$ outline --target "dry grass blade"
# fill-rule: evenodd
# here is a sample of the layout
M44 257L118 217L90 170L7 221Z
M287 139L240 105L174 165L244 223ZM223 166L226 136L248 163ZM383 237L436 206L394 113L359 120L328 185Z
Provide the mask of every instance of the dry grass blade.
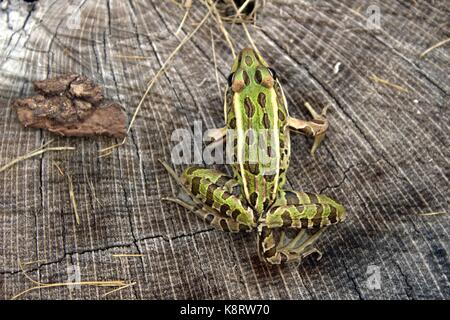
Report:
M69 190L69 194L77 225L78 224L79 226L80 222L80 218L78 212L78 207L75 196L74 191L73 182L72 178L70 174L65 174L61 167L55 162L53 164L58 170L60 175L64 177L65 175L67 178Z
M211 28L210 27L211 41L212 49L214 66L216 82L219 95L220 96L221 96L221 92L219 78L217 64L216 54L215 49L214 36Z
M75 196L74 191L73 183L72 178L70 174L66 174L67 176L68 183L69 189L69 194L71 202L75 217L77 225L81 224L80 223L80 218L78 212L78 207Z
M192 37L203 25L206 22L210 15L210 11L208 11L205 16L192 32L185 36L181 42L169 56L153 78L149 83L145 92L137 106L135 111L133 115L127 130L128 135L144 102L147 96L154 85L158 79L165 71L167 67L172 60L178 52ZM126 143L126 136L123 141L120 143L100 150L100 153L108 152Z
M186 20L192 6L192 0L186 0L184 4L184 9L185 7L186 11L178 28L175 34L178 35L180 31L181 31L184 24Z
M123 289L131 285L135 284L135 282L129 283L125 281L121 280L105 281L91 281L71 282L43 283L32 278L27 274L23 267L23 265L19 260L19 265L22 272L27 279L36 285L25 290L20 292L12 297L11 300L14 300L32 291L37 290L48 288L60 287L83 286L108 287L119 287L116 289Z
M53 162L53 164L57 169L60 175L60 176L64 177L62 176L66 176L65 175L61 168L57 162Z
M445 211L441 211L439 212L429 212L423 213L419 213L417 214L423 216L427 216L442 215L447 213Z
M224 26L221 16L218 11L216 7L216 2L213 3L211 0L206 0L205 3L208 7L210 12L212 12L215 19L227 42L232 52L233 58L234 59L236 58L236 54L234 48L233 41L232 43L231 38L228 32Z
M113 293L124 289L132 286L136 284L136 282L132 282L132 283L127 284L123 286L110 291L104 294L103 293L103 297L105 297Z
M35 290L58 287L82 286L108 287L119 287L120 290L127 286L131 285L131 284L121 280L114 281L92 281L72 282L52 283L44 284L37 281L38 285L27 289L17 294L10 299L14 300L25 294Z
M380 78L374 74L369 78L372 80L377 83L381 83L382 84L393 88L399 91L404 92L409 92L408 89L405 88L399 85L392 83L387 80Z
M100 207L103 207L103 205L101 201L97 198L96 193L95 187L91 180L89 178L85 170L84 175L85 179L88 183L89 188L93 199L97 202Z
M62 151L75 150L75 148L73 147L46 147L54 141L52 139L51 141L41 146L41 147L31 151L28 153L19 157L0 167L0 172L2 172L8 169L16 164L20 162L31 158L37 156L46 152L58 151Z
M422 58L431 51L445 44L450 41L450 38L448 38L444 40L437 43L426 50L420 54L420 58Z

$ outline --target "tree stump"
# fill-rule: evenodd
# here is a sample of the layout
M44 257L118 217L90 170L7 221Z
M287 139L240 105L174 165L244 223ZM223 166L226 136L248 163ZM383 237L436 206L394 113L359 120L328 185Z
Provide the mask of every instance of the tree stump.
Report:
M302 136L293 136L291 164L287 174L289 187L299 190L324 193L344 203L348 213L346 222L329 229L317 243L324 257L318 262L312 254L299 265L267 266L258 260L254 234L229 234L216 231L180 207L160 200L177 192L177 188L157 159L170 160L171 134L176 128L191 128L196 121L205 129L223 125L222 95L216 82L211 36L215 45L218 79L222 91L232 63L232 53L212 18L185 44L152 89L134 123L126 144L101 158L98 151L120 141L109 138L65 138L37 129L23 129L11 107L12 100L32 94L32 81L70 73L83 74L105 87L105 97L124 105L130 119L149 82L184 36L193 30L208 11L201 1L195 2L182 29L176 34L185 10L170 1L148 1L90 0L70 1L40 0L29 4L18 0L3 4L0 13L1 47L0 90L0 164L6 163L55 138L53 145L76 147L76 151L46 153L19 163L0 174L0 298L7 299L34 285L23 275L21 264L31 277L43 283L123 279L137 284L103 297L109 289L87 286L62 287L34 290L21 297L25 299L334 299L450 299L449 230L450 172L449 155L449 43L435 47L421 57L422 52L449 37L447 1L398 1L391 3L364 1L269 1L257 16L256 27L249 26L250 33L264 57L277 72L287 97L291 114L307 119L304 101L316 107L329 105L330 132L314 158L309 155L310 141ZM71 176L81 224L76 223L67 181L55 167L55 163ZM238 50L250 45L240 25L227 26ZM185 167L176 166L178 174Z

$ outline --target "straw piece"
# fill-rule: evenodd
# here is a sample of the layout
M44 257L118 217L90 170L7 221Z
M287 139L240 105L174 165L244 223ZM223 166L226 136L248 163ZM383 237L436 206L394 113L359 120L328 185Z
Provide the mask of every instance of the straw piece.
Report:
M426 50L420 54L420 58L422 58L431 51L445 44L450 41L450 37L437 43Z
M23 268L23 264L19 260L19 266L21 270L24 275L28 280L37 286L32 287L20 292L12 297L11 300L14 300L32 291L47 288L59 287L82 286L110 287L120 287L117 289L123 289L127 287L135 284L135 282L129 283L125 281L121 280L105 281L92 281L72 282L50 283L44 283L35 280L29 276Z
M124 289L134 285L137 283L135 282L131 282L133 283L130 283L121 287L114 289L102 295L104 297L105 297L113 293Z
M73 183L72 178L70 174L67 174L67 178L69 187L69 194L76 221L77 224L80 225L80 218L78 212L78 207L75 196L74 191Z
M224 35L227 42L232 52L233 59L237 58L236 57L236 54L234 48L234 46L232 42L228 32L225 28L223 24L223 22L219 13L216 7L216 3L212 3L212 1L210 0L205 0L205 4L209 7L209 12L212 12L214 17L218 24L220 29Z
M180 31L181 31L183 26L192 6L192 0L186 0L184 4L184 8L186 8L186 11L178 28L176 32L175 31L175 35L178 35Z
M421 213L416 213L419 215L424 216L428 216L439 215L446 214L446 212L444 211L439 211L441 212L437 212Z
M8 169L16 164L20 162L31 158L37 156L46 152L56 151L60 151L75 150L75 148L73 147L45 147L54 141L52 139L51 141L45 144L39 148L32 151L13 160L6 164L1 167L0 168L0 172L2 172Z
M405 88L399 85L392 83L387 80L380 78L374 74L369 78L372 80L377 83L380 83L393 88L399 91L405 92L409 92L408 89Z

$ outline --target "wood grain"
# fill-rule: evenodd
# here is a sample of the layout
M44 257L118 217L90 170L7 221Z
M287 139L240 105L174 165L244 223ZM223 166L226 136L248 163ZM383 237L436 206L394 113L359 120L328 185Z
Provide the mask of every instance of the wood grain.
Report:
M27 267L31 276L43 282L65 282L74 270L80 270L81 280L136 280L136 285L109 295L104 299L261 299L450 299L449 233L450 175L449 44L433 50L420 60L419 54L450 35L446 1L413 1L377 2L382 17L379 30L368 29L366 11L372 1L270 1L258 17L257 27L249 29L260 50L279 75L293 116L308 117L302 105L306 101L316 106L330 104L331 131L315 159L309 156L310 140L294 135L292 160L288 175L289 185L294 189L325 193L341 201L349 211L346 222L329 230L317 244L325 256L318 262L311 256L299 266L268 267L257 259L255 238L252 234L232 235L215 231L181 208L161 201L161 197L173 194L178 189L156 159L170 159L171 135L176 128L188 128L197 120L206 128L222 126L222 98L217 90L209 26L215 35L219 81L224 86L232 60L231 52L211 19L181 50L166 73L157 82L138 116L127 143L108 157L98 158L99 150L119 141L103 138L62 138L39 130L22 128L10 106L12 100L32 93L32 81L69 73L84 74L105 87L105 96L125 106L130 118L149 81L180 41L207 14L200 2L193 7L179 38L174 34L185 12L168 1L129 0L75 1L41 0L31 4L13 0L8 8L0 11L0 164L5 163L55 138L55 145L78 147L76 152L47 154L25 161L0 174L0 298L7 299L32 285L21 272L18 261L41 261ZM98 299L107 291L100 288L55 288L29 292L23 299ZM70 201L67 182L53 165L58 162L72 176L81 224L76 225ZM381 289L372 289L367 284L369 265L380 269ZM248 45L244 31L236 25L230 32L239 49ZM371 80L373 75L403 87L405 92ZM143 256L113 257L117 253L135 253ZM446 212L440 215L423 216L419 213Z

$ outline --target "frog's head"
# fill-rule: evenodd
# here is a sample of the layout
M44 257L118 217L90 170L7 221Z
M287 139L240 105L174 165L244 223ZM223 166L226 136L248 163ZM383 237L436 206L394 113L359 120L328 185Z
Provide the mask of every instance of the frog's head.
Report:
M276 75L273 69L271 69L263 58L257 52L250 48L244 48L235 59L228 80L228 84L234 92L241 92L246 87L252 84L256 84L261 85L267 88L272 88L276 79Z

